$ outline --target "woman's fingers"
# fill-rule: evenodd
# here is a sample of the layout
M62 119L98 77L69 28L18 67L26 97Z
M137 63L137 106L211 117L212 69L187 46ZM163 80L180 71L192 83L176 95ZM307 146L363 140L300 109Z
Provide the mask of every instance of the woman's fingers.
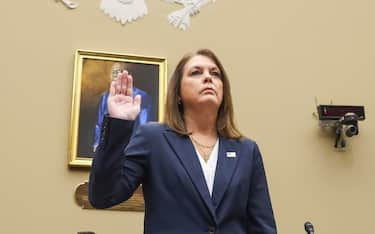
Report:
M132 97L133 96L132 92L133 94L133 79L131 75L129 73L127 77L128 78L127 81L127 87L125 95L128 96Z
M112 96L116 95L116 81L112 81L110 85L110 89L109 92L110 96Z
M126 70L118 74L118 78L114 81L111 82L110 93L112 95L123 95L127 96L132 97L133 93L133 78Z
M121 94L122 78L122 73L120 73L119 72L118 77L114 82L115 82L115 93L116 95Z
M115 94L118 95L120 94L125 95L127 89L127 85L128 81L127 80L128 72L126 71L122 72L121 71L118 75L118 78L114 81L115 83Z
M133 102L134 105L139 106L141 105L141 95L136 95Z
M128 73L126 70L121 73L122 74L121 77L121 88L120 92L122 95L126 95L127 97L126 90L127 92L128 80Z

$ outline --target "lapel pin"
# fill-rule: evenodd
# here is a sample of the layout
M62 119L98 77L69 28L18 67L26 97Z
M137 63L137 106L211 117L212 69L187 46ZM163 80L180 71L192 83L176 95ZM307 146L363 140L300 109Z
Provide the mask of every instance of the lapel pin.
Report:
M226 157L231 158L235 158L237 156L236 153L237 152L226 152Z

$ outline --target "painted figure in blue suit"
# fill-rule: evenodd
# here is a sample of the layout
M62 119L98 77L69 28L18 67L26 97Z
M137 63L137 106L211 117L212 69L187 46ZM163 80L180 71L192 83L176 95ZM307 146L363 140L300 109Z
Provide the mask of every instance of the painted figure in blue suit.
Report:
M140 125L148 122L152 120L152 110L153 112L152 103L152 99L150 95L146 92L138 88L133 87L133 96L139 95L142 97L142 101L139 114L135 121L134 128L135 129ZM109 92L106 92L101 96L98 107L97 122L95 126L95 130L93 148L94 153L99 143L101 129L103 120L106 115L108 115L108 107L107 107ZM118 73L125 69L125 63L120 63L118 62L113 64L112 69L112 74L111 79L113 80L117 79Z
M112 82L108 99L109 116L104 118L100 142L93 160L89 183L89 200L95 208L107 208L129 199L140 184L142 184L145 202L144 234L273 234L277 232L262 158L257 144L241 134L235 126L230 86L225 70L215 54L211 50L203 49L183 57L177 66L170 80L167 93L164 123L148 123L140 126L132 136L131 132L142 102L140 95L133 97L132 78L126 71L120 74L120 79Z

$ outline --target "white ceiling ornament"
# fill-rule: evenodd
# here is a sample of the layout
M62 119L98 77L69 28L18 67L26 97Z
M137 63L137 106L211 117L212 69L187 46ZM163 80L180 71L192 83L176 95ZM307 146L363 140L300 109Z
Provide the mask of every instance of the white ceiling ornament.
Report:
M147 14L148 12L146 4L144 0L101 0L100 8L107 14L111 17L120 22L125 25L127 22L131 22Z
M144 16L148 13L147 4L146 6L145 0L101 0L100 7L106 14L123 24L134 21ZM201 8L209 3L217 1L215 0L163 0L169 3L176 3L181 5L185 8L170 13L167 17L170 24L180 29L185 30L190 26L190 17L191 17L199 13ZM56 0L56 2L62 2L66 7L70 9L74 9L78 7L78 4L73 0Z
M56 0L57 2L61 1L66 7L70 9L74 9L78 7L78 4L70 0Z
M180 29L185 30L190 26L190 17L195 15L199 13L201 8L202 7L207 4L211 2L215 2L217 0L165 0L168 2L173 3L177 3L183 5L184 7L183 9L173 12L168 15L168 19L169 23L176 27Z

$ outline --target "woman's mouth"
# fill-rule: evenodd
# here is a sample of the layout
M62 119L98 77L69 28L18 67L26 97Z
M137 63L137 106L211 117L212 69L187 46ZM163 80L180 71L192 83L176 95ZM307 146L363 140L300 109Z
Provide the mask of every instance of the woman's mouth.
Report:
M216 93L215 89L214 89L210 87L208 87L204 88L201 92L202 93L211 93L216 95Z

